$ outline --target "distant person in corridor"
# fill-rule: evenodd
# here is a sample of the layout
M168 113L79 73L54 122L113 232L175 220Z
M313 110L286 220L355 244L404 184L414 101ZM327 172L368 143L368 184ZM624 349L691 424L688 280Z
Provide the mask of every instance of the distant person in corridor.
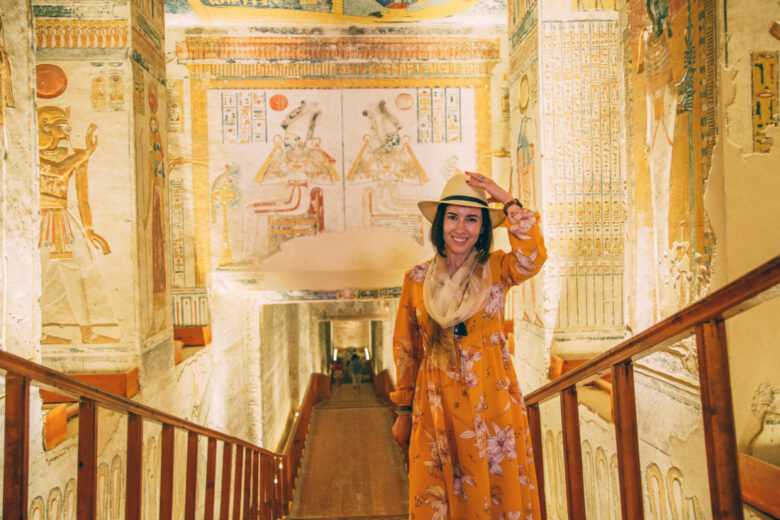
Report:
M539 518L539 498L525 406L503 333L504 298L508 290L538 273L547 257L537 213L525 208L492 180L480 174L468 172L448 180L439 201L422 201L417 205L432 225L430 236L437 254L432 260L407 271L403 284L393 337L397 390L390 396L398 408L392 436L409 451L410 519L527 520ZM491 251L492 230L506 219L512 252ZM488 202L503 203L503 209L489 207Z
M350 361L350 368L352 376L353 384L354 389L359 392L361 388L362 368L362 358L354 353Z

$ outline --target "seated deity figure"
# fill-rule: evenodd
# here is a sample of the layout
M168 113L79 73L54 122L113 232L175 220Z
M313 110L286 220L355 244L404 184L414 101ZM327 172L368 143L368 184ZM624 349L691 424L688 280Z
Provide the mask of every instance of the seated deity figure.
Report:
M105 280L92 248L106 255L111 252L108 242L93 230L92 215L88 195L87 162L97 146L96 125L90 123L86 133L84 150L70 147L70 110L54 106L45 106L38 109L40 217L40 239L42 287L41 304L43 333L41 344L60 344L78 341L88 344L118 342L118 324L108 296ZM76 205L80 219L76 219L69 209L69 183L75 175Z

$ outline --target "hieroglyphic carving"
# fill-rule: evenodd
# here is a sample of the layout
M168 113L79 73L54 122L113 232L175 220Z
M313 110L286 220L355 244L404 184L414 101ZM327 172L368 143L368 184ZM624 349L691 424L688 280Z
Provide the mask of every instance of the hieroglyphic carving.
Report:
M498 39L464 39L460 37L438 37L433 39L423 37L346 39L334 37L325 37L314 39L303 37L269 38L261 37L239 37L221 38L202 36L192 36L177 44L177 57L186 60L245 60L262 62L296 60L311 60L311 63L290 64L295 66L294 70L303 65L310 66L313 74L321 75L325 69L317 68L319 64L343 66L345 74L350 75L346 70L363 71L369 63L374 63L387 75L400 74L407 69L407 64L417 67L423 65L412 60L429 60L433 66L438 62L475 61L491 60L497 62L500 56ZM381 60L405 60L409 63L377 61ZM353 63L338 63L347 56Z
M168 101L167 106L167 118L168 132L178 132L182 131L183 121L183 80L172 80L167 82Z
M185 283L184 225L184 190L183 183L181 178L171 178L170 183L171 217L172 253L172 287L183 287Z
M772 139L766 133L767 127L778 125L778 55L778 51L760 51L751 53L752 85L752 109L753 131L753 143L755 152L768 153L772 146Z
M126 47L128 43L128 24L126 20L89 20L55 19L40 18L36 17L35 23L36 43L36 49L51 48L88 48L101 49Z
M266 93L263 91L247 90L222 91L222 142L228 144L245 144L253 142L268 142Z
M562 328L601 327L622 327L623 242L625 219L623 203L623 182L620 165L620 132L618 100L618 25L613 21L548 22L542 25L542 87L545 92L542 105L545 152L543 156L545 170L550 176L544 187L546 229L552 264L548 263L548 274L559 278L561 291L558 326Z
M417 138L419 143L460 142L462 130L461 125L461 94L460 89L452 88L422 88L417 90L417 105L418 109L417 116Z

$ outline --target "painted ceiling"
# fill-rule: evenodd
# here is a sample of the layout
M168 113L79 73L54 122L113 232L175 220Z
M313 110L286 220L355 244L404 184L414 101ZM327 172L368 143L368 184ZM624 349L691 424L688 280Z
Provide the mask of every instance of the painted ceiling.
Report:
M166 15L196 16L202 24L235 23L349 23L368 23L411 22L451 17L473 7L481 11L494 11L506 9L505 0L389 0L165 0Z

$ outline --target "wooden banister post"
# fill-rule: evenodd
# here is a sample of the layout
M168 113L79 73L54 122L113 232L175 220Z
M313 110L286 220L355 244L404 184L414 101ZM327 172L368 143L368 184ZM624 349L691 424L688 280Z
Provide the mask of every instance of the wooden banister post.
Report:
M185 502L185 520L195 520L197 492L198 438L198 434L191 431L188 434L187 462L186 477Z
M127 422L127 448L125 518L127 520L140 520L142 508L142 479L143 457L143 420L140 416L130 413Z
M633 368L633 364L629 361L612 366L611 370L613 390L612 394L615 417L615 423L621 508L623 520L640 520L644 519L640 462L639 456L638 435Z
M539 404L534 404L527 407L529 427L530 431L536 477L537 481L537 489L539 497L540 510L541 520L546 520L547 516L544 477L543 454L543 444Z
M244 449L242 446L236 445L234 486L233 493L234 491L233 502L233 520L241 520L241 513L242 511L241 506L243 478L243 469Z
M163 424L161 438L161 459L160 482L160 499L159 516L160 520L172 520L173 514L174 467L175 429L172 425L167 424Z
M95 402L85 398L79 405L78 469L77 476L77 520L92 520L96 518L97 502L97 410Z
M742 520L743 516L741 492L739 477L737 452L725 325L721 319L696 325L696 335L705 441L710 489L710 496L713 518Z
M253 485L252 494L251 516L252 520L260 518L259 495L260 490L259 483L260 474L259 473L259 459L260 455L257 451L253 451L252 460Z
M252 450L246 447L245 452L244 473L243 514L243 518L246 520L250 519L251 494L252 482Z
M3 504L3 518L27 520L28 514L29 444L30 379L9 372L5 379L5 410Z
M573 520L586 520L583 474L577 391L576 386L569 386L560 393L561 399L561 408L563 439L566 485L566 491L568 510L568 519Z
M231 475L232 473L232 444L224 441L223 448L222 481L220 504L220 520L229 520L230 506Z
M210 437L208 439L206 471L205 481L204 514L204 520L213 520L214 518L216 471L216 455L217 439Z

